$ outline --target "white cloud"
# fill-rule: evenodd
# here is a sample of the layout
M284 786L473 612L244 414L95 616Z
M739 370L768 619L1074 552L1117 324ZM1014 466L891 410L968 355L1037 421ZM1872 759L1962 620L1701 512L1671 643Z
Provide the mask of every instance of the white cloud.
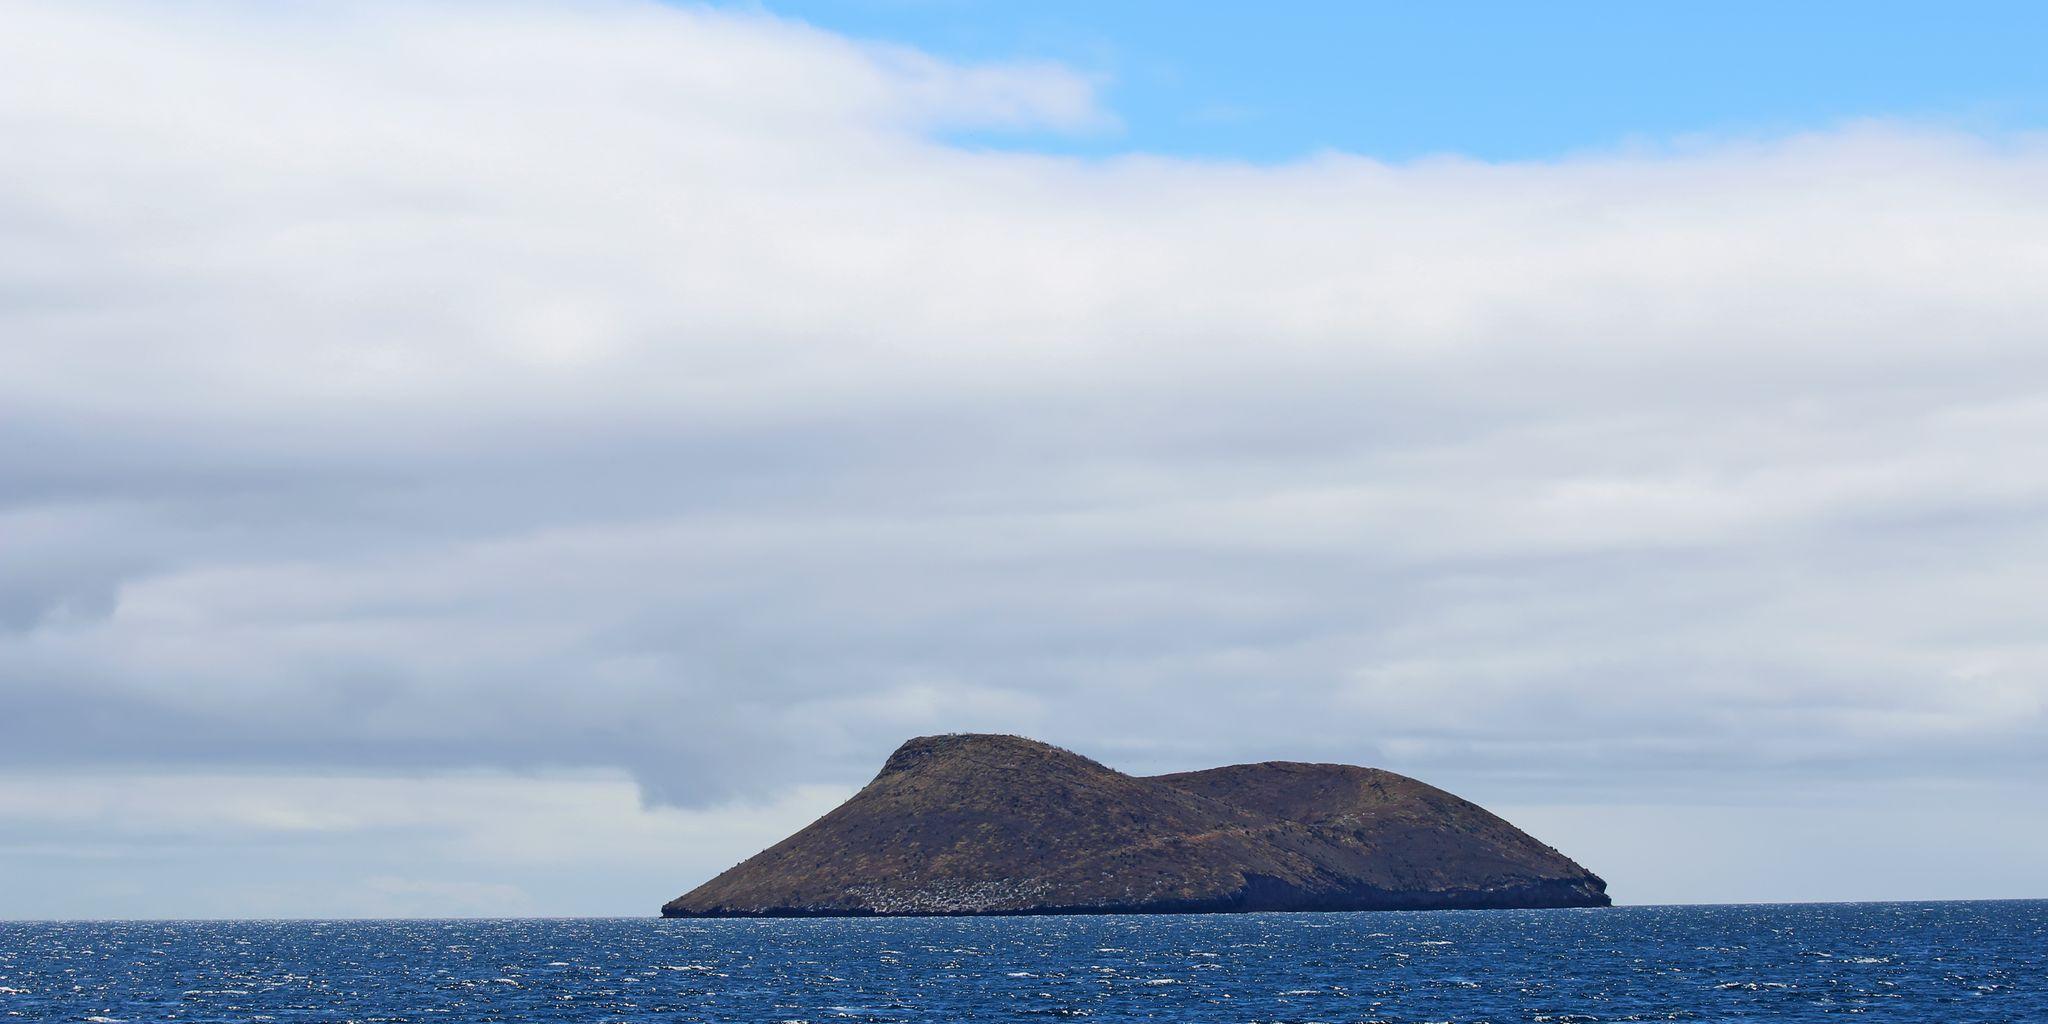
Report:
M0 864L11 878L40 880L46 884L12 886L0 899L0 919L43 916L169 917L234 914L284 917L515 916L529 914L652 914L661 902L805 825L851 794L847 787L801 787L764 803L732 803L696 810L646 806L631 778L619 772L525 775L486 774L393 776L155 772L63 774L0 773Z
M33 770L302 771L629 770L656 800L703 806L858 780L906 730L1024 729L1142 770L1263 756L1377 761L1503 797L1657 800L1701 785L1856 772L1870 779L1982 779L2040 772L2048 674L2039 562L2048 544L2048 349L2048 153L2036 139L1987 140L1875 122L1774 141L1706 140L1537 163L1383 162L1337 154L1277 167L1141 157L1091 161L949 147L932 133L967 126L1093 131L1113 123L1084 76L1043 64L962 66L757 15L624 1L566 5L10 3L0 58L0 698L0 761Z

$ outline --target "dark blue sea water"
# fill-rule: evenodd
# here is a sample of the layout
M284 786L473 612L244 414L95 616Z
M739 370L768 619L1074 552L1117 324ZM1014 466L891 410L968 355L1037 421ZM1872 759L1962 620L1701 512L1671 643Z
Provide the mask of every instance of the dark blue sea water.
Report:
M1874 1022L2048 1022L2048 901L2009 902L1620 908L1589 910L890 920L668 921L642 919L323 922L0 923L0 1018L61 1021L950 1021L1079 1018L1097 1021L1412 1021L1515 1022L1833 1020L1859 1014Z

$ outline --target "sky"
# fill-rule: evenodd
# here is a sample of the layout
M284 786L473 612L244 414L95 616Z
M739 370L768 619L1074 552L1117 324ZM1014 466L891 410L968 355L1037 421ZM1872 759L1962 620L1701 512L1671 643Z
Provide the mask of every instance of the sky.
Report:
M904 738L958 730L1026 733L1140 774L1269 759L1372 763L1482 802L1603 875L1620 903L2042 896L2037 853L2048 840L2048 287L2048 75L2030 49L2044 16L2020 5L1699 8L1293 5L1277 11L1146 4L833 3L702 6L630 0L309 4L0 0L0 705L0 918L641 915L812 819L861 786Z
M983 145L1091 155L1135 152L1268 162L1338 151L1397 161L1446 153L1488 160L1537 160L1696 136L1772 137L1864 118L1906 119L1979 132L2035 131L2048 124L2048 67L2037 56L2048 29L2048 10L2035 3L1775 3L1744 0L1710 4L1452 2L1416 4L1306 0L1269 4L1190 3L1161 0L998 2L991 0L800 0L764 8L859 38L895 40L955 60L1043 60L1061 63L1089 77L1115 122L1097 132L959 131L951 137Z

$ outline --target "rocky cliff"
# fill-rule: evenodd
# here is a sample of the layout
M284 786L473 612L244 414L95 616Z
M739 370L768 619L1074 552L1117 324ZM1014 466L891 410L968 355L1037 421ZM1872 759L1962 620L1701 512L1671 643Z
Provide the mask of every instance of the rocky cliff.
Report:
M1109 913L1607 906L1602 879L1481 807L1410 778L1375 769L1343 765L1271 762L1152 777L1131 777L1074 753L1021 737L959 734L915 738L898 749L868 786L817 822L662 907L664 917Z

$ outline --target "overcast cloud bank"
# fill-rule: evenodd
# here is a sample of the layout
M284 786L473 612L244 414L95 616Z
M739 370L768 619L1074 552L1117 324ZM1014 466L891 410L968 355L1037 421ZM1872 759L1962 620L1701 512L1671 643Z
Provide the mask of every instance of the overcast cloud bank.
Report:
M1054 65L959 65L759 16L642 3L313 5L13 3L0 47L0 667L0 855L33 870L71 842L147 857L153 829L109 803L95 825L54 825L34 792L136 778L208 797L325 776L410 808L486 782L540 844L576 800L502 795L531 785L639 787L650 874L667 846L688 848L647 907L830 803L906 735L959 728L1027 732L1141 772L1276 757L1377 763L1566 823L1605 809L1742 802L2006 807L2011 855L1982 869L2017 880L2048 814L2010 806L2048 752L2048 514L2048 146L1875 123L1771 141L1707 139L1537 163L1381 162L1339 153L1277 167L1145 158L1086 161L948 146L935 133L981 127L1114 131L1086 76ZM448 912L480 897L394 877L361 912ZM765 809L776 825L720 831L704 821ZM1628 901L1627 873L1574 846Z

